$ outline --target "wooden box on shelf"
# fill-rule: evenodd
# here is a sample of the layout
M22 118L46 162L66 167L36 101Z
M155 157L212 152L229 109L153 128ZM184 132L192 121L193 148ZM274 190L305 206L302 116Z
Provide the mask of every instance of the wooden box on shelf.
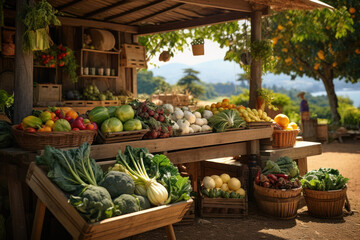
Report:
M34 87L34 104L36 104L39 102L43 103L46 102L60 102L62 98L62 85L60 84L35 84Z
M64 101L64 105L67 107L84 107L86 106L86 102L82 100L67 100L69 101Z
M147 68L146 59L146 51L144 46L128 44L124 44L122 45L121 58L121 66L131 68Z
M223 218L239 218L244 217L248 215L248 204L247 197L239 199L233 198L211 198L200 196L199 199L199 203L200 217Z

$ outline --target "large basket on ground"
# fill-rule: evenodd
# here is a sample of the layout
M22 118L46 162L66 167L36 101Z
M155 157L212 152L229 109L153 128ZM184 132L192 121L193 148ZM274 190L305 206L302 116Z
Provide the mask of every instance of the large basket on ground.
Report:
M346 187L340 190L324 191L320 191L312 190L304 188L303 190L306 203L308 208L309 214L317 217L324 218L335 218L343 216L343 209L346 197L347 188Z
M258 208L267 215L273 216L278 218L287 219L291 219L297 217L297 211L301 195L302 188L290 189L287 190L266 188L258 185L254 183L254 194L257 204Z
M86 142L92 144L96 131L90 130L73 131L65 132L40 132L32 133L21 130L16 129L17 126L13 125L12 128L12 133L16 141L19 145L22 148L30 151L34 151L44 149L45 145L49 145L56 148L77 147Z
M281 148L292 147L295 145L297 134L298 136L299 130L274 130L273 133L273 138L272 147L277 148Z

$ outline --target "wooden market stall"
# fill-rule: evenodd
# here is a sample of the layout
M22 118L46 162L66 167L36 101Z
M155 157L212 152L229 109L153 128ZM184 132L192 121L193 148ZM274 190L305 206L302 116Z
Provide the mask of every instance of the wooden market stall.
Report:
M133 96L137 97L136 71L140 67L144 67L143 63L132 64L125 53L129 51L126 46L137 48L137 36L207 25L225 22L251 18L252 30L252 41L261 40L261 17L275 11L290 9L310 9L329 6L315 0L299 0L289 1L283 0L239 1L225 0L221 1L209 0L108 0L104 1L94 0L49 0L52 6L63 13L60 19L62 26L53 29L55 40L73 49L77 54L80 66L84 69L90 65L96 65L97 60L104 59L114 71L114 76L89 76L79 69L79 88L84 87L87 82L96 82L104 90L111 89L117 92L122 90L131 92ZM269 139L272 135L272 127L258 129L250 129L230 132L162 139L133 141L92 146L92 157L98 160L110 159L114 157L118 149L123 149L127 144L136 147L146 147L153 153L164 153L176 164L197 162L213 158L241 155L251 155L256 158L260 153L260 139ZM15 31L15 48L16 55L12 57L1 56L0 72L14 72L14 78L1 79L1 84L8 80L7 86L15 91L14 123L19 123L26 116L30 114L33 108L33 83L37 81L33 76L48 75L55 76L56 82L62 84L62 94L74 86L67 76L57 69L43 69L33 64L33 54L22 52L22 37L24 30L20 15L28 1L24 0L6 1L5 18L5 26ZM7 177L9 186L14 239L27 239L31 230L30 221L26 217L28 212L32 207L23 194L23 186L27 169L36 154L18 149L5 149L0 151L1 161L1 174ZM110 31L115 37L115 51L105 51L83 48L85 32L90 29L104 29ZM261 88L261 61L253 61L251 67L250 94L250 106L255 107L257 89ZM29 191L26 187L25 193Z

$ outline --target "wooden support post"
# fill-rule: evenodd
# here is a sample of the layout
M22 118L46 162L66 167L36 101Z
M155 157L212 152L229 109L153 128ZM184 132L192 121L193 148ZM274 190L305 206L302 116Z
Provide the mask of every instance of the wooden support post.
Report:
M31 240L40 240L43 226L44 216L45 218L46 205L39 199L37 199L37 201L34 219L31 237Z
M31 114L33 106L33 56L32 52L24 53L22 49L23 39L24 27L21 16L27 4L27 0L16 0L16 23L15 60L15 70L14 93L15 91L14 100L14 123L17 124L21 122L24 117Z
M262 65L262 61L260 60L254 60L254 58L251 62L250 83L250 95L249 104L250 108L256 108L257 102L256 100L257 96L257 90L261 88L261 83ZM251 42L257 41L261 41L261 20L262 12L260 11L255 11L251 13Z
M12 221L13 239L16 240L22 240L27 239L27 231L26 226L24 205L22 191L22 184L19 178L18 173L18 168L14 165L7 165L8 185L9 193L10 209Z
M304 175L308 172L307 165L307 157L303 158L300 158L294 161L298 162L297 163L299 169L299 173L301 177L302 176Z
M170 225L165 226L165 228L168 240L176 240L176 238L173 227L170 223Z

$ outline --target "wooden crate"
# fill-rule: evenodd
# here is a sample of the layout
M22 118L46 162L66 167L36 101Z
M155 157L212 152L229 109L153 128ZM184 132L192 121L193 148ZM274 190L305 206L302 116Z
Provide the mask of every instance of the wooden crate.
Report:
M199 199L199 209L201 217L220 218L239 218L244 217L248 215L248 203L247 198L240 199L220 198L209 198L201 196L197 199Z
M38 102L43 102L41 103L48 102L61 102L62 96L62 85L60 84L35 84L34 87L34 102L35 106Z
M126 131L118 132L108 133L105 135L100 132L102 131L98 131L98 135L97 140L99 143L107 144L111 143L115 143L131 141L141 140L145 134L150 130L147 129L141 129L143 130L130 131Z
M72 100L70 101L64 101L64 105L67 107L85 107L86 105L86 101Z
M147 68L146 59L146 51L144 46L127 44L123 44L122 46L121 57L121 66L131 68Z
M35 162L31 162L25 181L37 196L46 206L71 235L75 239L104 239L111 240L120 239L138 234L162 227L170 225L180 221L194 200L192 200L155 207L137 212L107 219L94 223L88 223L71 204L69 204L66 196L58 187L54 185L41 169L37 166Z
M93 108L98 106L102 106L101 103L101 101L85 101L85 106L88 107L89 107Z
M117 100L107 100L105 101L100 101L101 106L117 106L121 104L121 101Z
M195 220L195 201L193 201L189 208L184 215L181 221L175 224L175 226L179 226L188 225L194 224Z

